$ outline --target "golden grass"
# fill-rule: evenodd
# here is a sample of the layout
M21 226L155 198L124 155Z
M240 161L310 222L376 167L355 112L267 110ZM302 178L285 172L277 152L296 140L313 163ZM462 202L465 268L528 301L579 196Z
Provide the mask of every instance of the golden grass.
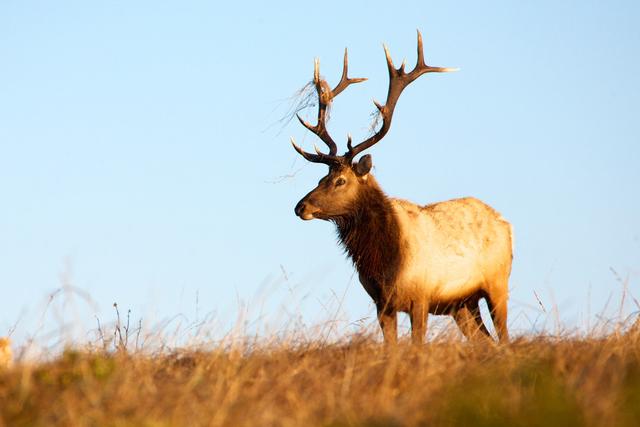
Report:
M339 344L322 344L318 341L265 343L240 343L216 346L205 351L196 349L153 354L137 351L68 350L53 360L34 364L20 363L0 373L0 426L41 426L58 425L81 426L386 426L560 426L577 425L600 426L640 426L640 332L638 327L623 333L613 333L602 338L552 337L537 336L518 338L508 344L469 343L454 339L437 340L419 347L402 344L390 350L369 336L356 336Z
M13 356L11 346L11 340L6 337L0 337L0 369L7 368L11 367L13 359Z

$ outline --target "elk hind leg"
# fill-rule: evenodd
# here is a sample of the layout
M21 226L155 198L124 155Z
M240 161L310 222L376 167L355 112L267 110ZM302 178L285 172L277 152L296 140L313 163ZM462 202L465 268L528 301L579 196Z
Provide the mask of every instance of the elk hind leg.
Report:
M509 337L507 325L507 308L508 290L500 290L498 291L493 291L488 295L486 297L487 304L491 315L492 320L500 342L509 342Z
M460 330L468 340L472 340L475 336L476 322L474 317L471 312L466 305L462 304L461 306L454 311L453 316L456 323Z
M491 335L485 325L481 316L480 308L478 303L478 299L473 299L475 300L470 301L465 304L474 320L473 328L474 338L487 338L491 339Z

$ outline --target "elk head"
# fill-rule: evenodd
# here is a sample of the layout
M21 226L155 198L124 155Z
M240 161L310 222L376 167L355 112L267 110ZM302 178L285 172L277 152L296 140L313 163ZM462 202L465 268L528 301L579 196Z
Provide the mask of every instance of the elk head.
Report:
M333 99L351 84L362 82L366 78L348 78L348 56L345 48L342 77L337 86L332 89L326 81L320 77L318 59L314 65L314 84L318 98L318 114L316 126L307 122L297 115L300 122L308 129L318 136L328 147L330 153L323 153L315 146L315 154L306 152L291 139L294 149L308 161L316 163L323 163L329 166L329 173L321 179L317 187L307 194L295 207L295 214L304 220L317 219L333 220L353 213L355 202L368 190L379 190L378 186L369 175L372 165L371 155L364 155L355 163L355 157L381 140L388 133L396 104L404 88L423 74L431 72L443 72L458 71L454 68L433 67L426 65L424 58L422 38L418 30L417 53L417 64L411 72L405 72L405 62L396 70L387 47L383 45L386 57L389 75L389 84L386 102L382 105L374 100L382 118L382 125L379 130L363 142L353 146L351 136L348 137L347 150L343 155L337 155L337 145L329 134L326 127L327 109Z

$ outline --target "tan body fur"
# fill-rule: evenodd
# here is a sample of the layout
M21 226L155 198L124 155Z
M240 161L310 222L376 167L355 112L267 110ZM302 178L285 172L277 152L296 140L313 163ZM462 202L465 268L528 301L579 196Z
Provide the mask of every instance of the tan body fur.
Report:
M506 324L507 313L508 279L511 271L512 249L512 234L511 225L489 206L474 198L463 198L422 206L400 199L390 199L399 226L401 258L400 268L391 286L395 295L387 295L395 311L408 312L411 316L412 326L418 326L413 338L422 337L426 326L426 313L453 315L464 334L471 338L484 329L479 313L478 300L483 297L487 299L497 331L501 339L508 339ZM360 277L365 288L372 286L365 277ZM386 325L390 334L395 335L394 325Z
M422 207L403 200L392 201L401 229L401 235L404 257L403 267L398 278L397 296L399 305L404 299L415 300L422 297L436 304L461 299L481 289L490 294L499 291L491 286L496 282L503 282L498 286L506 292L505 281L509 275L511 263L511 226L497 212L479 200L472 198L465 198L442 202Z

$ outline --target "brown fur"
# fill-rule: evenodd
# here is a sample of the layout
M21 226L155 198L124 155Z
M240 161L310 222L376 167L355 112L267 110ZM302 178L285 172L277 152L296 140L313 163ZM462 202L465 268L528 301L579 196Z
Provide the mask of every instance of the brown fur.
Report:
M400 242L400 232L398 223L389 200L373 180L363 187L353 205L351 213L332 219L336 224L339 238L347 253L352 260L361 277L374 286L366 290L378 305L386 297L383 287L387 284L392 283L400 267L402 254Z

